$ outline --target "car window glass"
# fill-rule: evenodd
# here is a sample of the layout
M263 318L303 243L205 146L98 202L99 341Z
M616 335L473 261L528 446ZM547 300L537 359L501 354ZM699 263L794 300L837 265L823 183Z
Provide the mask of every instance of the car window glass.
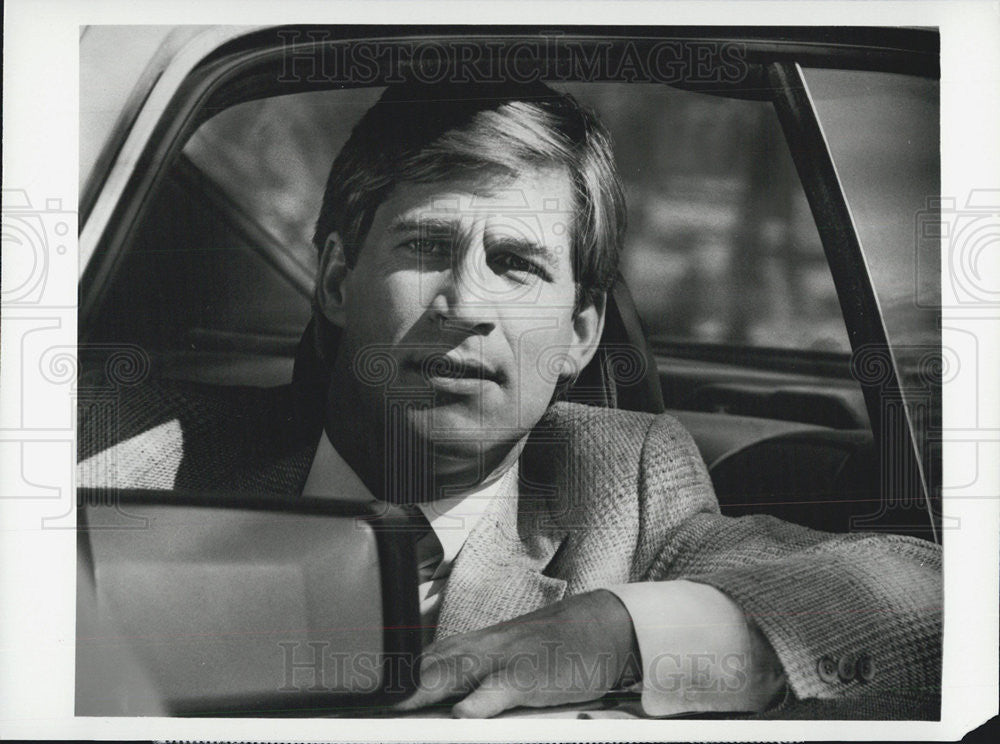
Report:
M940 212L938 81L899 74L806 68L803 73L848 202L892 345L929 343L937 346L936 326L940 270L940 243L936 240L916 240L918 226Z
M185 155L235 201L307 265L314 261L311 239L330 165L361 116L380 96L383 88L362 88L337 91L323 91L273 97L243 103L225 110L198 129L185 146Z
M940 349L940 279L942 202L940 198L939 81L894 73L817 69L805 69L803 73L853 217L913 423L918 442L926 441L927 430L940 419L940 381L947 371Z

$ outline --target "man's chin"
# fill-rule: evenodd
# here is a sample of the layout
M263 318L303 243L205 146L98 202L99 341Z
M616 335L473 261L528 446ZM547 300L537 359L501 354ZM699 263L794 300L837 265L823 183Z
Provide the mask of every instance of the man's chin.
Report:
M475 486L492 475L505 461L526 432L497 416L479 415L479 411L470 412L465 406L438 406L431 409L411 411L409 428L414 439L422 443L432 463L433 481L438 486Z

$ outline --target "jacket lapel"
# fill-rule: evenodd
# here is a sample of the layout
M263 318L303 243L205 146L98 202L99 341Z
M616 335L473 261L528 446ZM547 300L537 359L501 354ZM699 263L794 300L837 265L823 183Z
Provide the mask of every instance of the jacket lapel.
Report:
M538 517L533 498L527 494L515 468L508 472L489 511L483 515L467 539L452 568L443 599L435 639L488 626L532 611L561 599L566 592L566 580L543 574L564 537L545 528L545 520Z

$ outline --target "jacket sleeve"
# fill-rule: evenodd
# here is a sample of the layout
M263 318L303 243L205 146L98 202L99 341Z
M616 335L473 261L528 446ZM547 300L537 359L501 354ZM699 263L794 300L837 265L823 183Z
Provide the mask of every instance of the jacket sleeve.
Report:
M639 492L642 529L634 570L637 581L685 579L713 586L731 598L764 634L780 660L792 692L798 699L815 698L828 699L856 695L938 693L941 681L942 611L941 554L938 546L916 538L871 533L835 534L820 532L763 515L735 518L720 515L705 466L690 435L670 416L660 416L650 426L643 449Z

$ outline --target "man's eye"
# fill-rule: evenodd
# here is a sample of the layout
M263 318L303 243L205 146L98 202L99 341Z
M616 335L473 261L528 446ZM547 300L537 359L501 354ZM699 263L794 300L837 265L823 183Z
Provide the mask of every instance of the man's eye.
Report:
M412 253L425 256L445 256L450 254L450 243L443 240L421 238L408 241L402 246Z
M543 277L545 273L541 267L527 259L515 253L507 252L495 253L489 257L489 265L497 271L508 271L528 273Z

